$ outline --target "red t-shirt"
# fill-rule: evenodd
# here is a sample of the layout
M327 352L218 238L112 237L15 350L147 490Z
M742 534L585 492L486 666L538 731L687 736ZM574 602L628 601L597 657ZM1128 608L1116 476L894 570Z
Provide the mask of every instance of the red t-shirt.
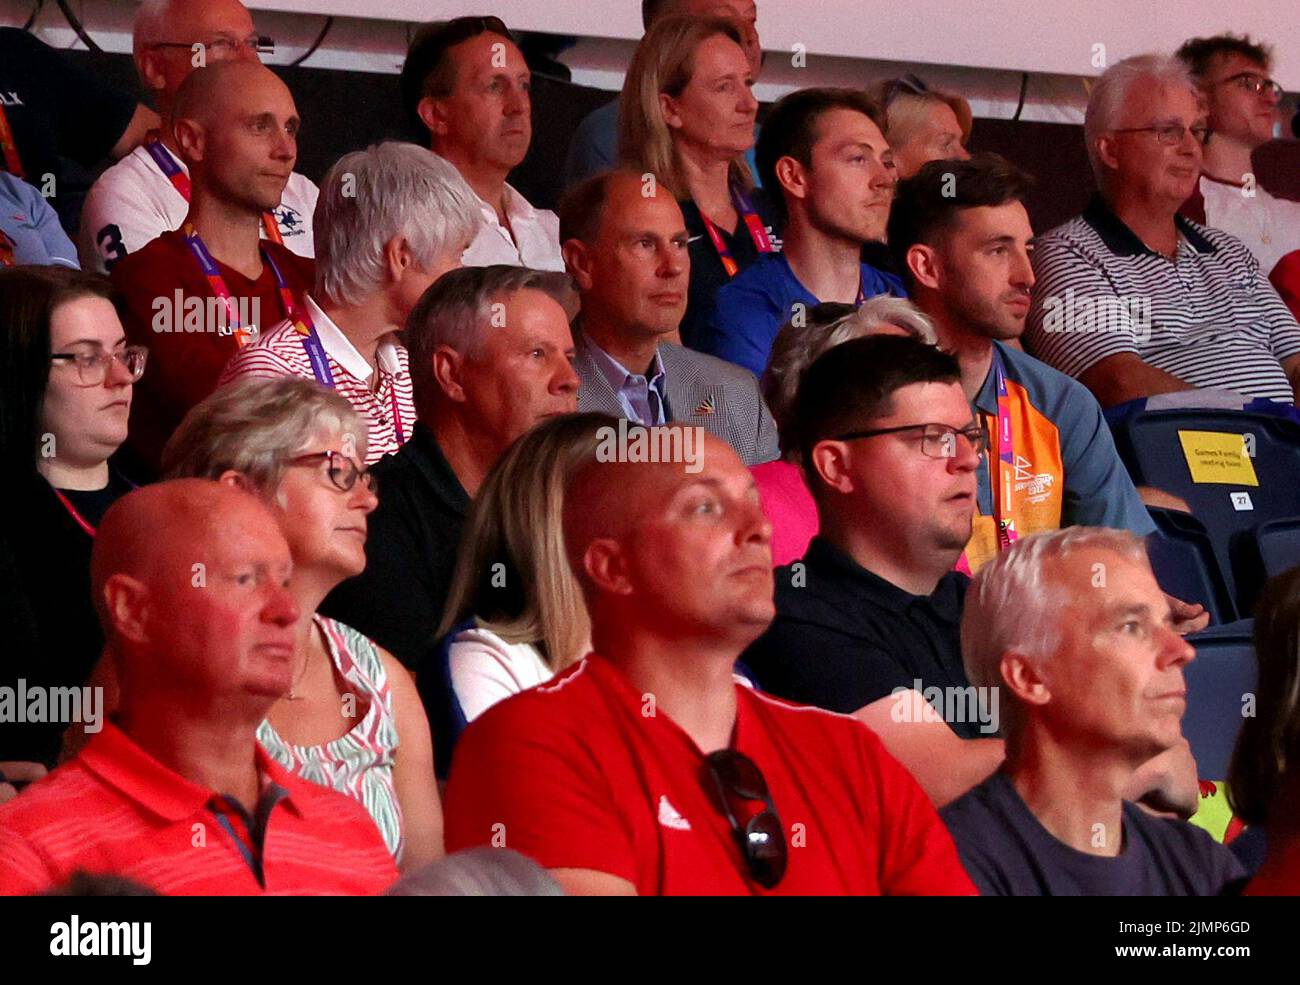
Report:
M469 726L457 745L446 800L447 850L486 845L511 848L532 857L544 867L590 869L625 878L643 895L974 894L976 890L960 863L949 834L917 783L864 725L849 717L776 700L737 684L738 708L734 748L754 761L764 776L787 837L789 862L784 879L770 892L750 879L742 855L705 770L703 753L683 730L638 693L615 666L594 654L552 681L498 704Z
M64 882L77 870L126 877L166 895L368 895L382 892L399 876L378 828L366 810L353 798L289 774L256 745L257 765L267 787L262 796L273 802L264 825L261 843L262 882L257 877L247 819L236 814L211 791L184 778L157 761L112 723L107 723L79 754L0 808L0 895L31 894Z
M135 387L131 412L129 446L147 470L157 470L164 444L189 409L215 390L220 373L239 346L232 334L186 329L215 327L205 300L216 296L180 230L165 233L114 265L111 276L114 285L124 298L128 312L124 328L130 343L146 345L151 351L145 373ZM263 334L283 321L285 313L277 283L269 265L264 262L261 276L254 281L217 260L217 266L234 301ZM300 257L281 245L263 241L262 248L272 256L299 306L314 281L314 261ZM190 298L204 300L201 318L196 305ZM182 293L177 305L176 290Z
M1300 249L1285 255L1275 266L1270 274L1270 280L1295 317L1300 321Z

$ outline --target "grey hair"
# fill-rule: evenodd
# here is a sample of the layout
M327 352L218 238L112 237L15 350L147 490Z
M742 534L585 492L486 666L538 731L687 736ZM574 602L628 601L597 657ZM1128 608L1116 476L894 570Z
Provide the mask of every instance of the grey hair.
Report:
M149 46L163 41L173 0L143 0L137 9L133 23L133 59L139 72L142 54Z
M347 398L306 378L285 376L272 379L253 378L237 381L218 389L189 411L165 447L161 461L165 478L194 477L216 479L229 469L243 474L256 494L272 500L291 458L303 452L320 434L331 432L354 437L357 461L365 461L368 441L367 426Z
M896 326L913 338L931 345L937 344L937 337L931 320L910 301L887 295L879 295L868 300L851 313L821 324L800 324L795 321L785 324L775 337L763 382L764 397L780 434L792 434L794 411L799 385L807 369L826 351L844 342L873 334L888 326Z
M1001 658L1012 650L1040 665L1052 656L1061 645L1061 613L1069 598L1063 585L1047 571L1048 562L1061 562L1076 552L1089 549L1105 549L1134 561L1148 562L1144 541L1130 531L1096 527L1072 526L1023 538L985 564L976 574L966 592L961 627L961 645L964 668L971 684L979 688L1001 688ZM1005 723L1016 719L1011 702L1003 702Z
M512 849L482 847L463 850L432 862L404 876L385 892L390 896L564 896L563 891L553 878L535 862Z
M573 283L567 274L508 265L494 265L483 267L464 267L447 272L424 292L409 315L403 335L408 351L416 407L427 407L439 387L431 372L433 354L444 346L472 361L481 354L490 327L500 319L495 307L522 290L538 290L549 296L570 312L574 304Z
M1104 173L1096 145L1099 138L1114 129L1132 90L1141 83L1157 82L1185 86L1196 96L1198 89L1186 65L1175 56L1154 53L1134 56L1123 60L1108 68L1093 85L1085 113L1084 132L1089 161L1098 184L1102 182Z
M386 273L385 246L394 237L403 237L410 246L415 262L427 270L448 253L460 253L478 231L482 221L478 198L455 167L431 151L411 143L390 141L344 155L332 166L322 182L313 218L316 273L315 288L318 295L337 304L358 305L383 287Z

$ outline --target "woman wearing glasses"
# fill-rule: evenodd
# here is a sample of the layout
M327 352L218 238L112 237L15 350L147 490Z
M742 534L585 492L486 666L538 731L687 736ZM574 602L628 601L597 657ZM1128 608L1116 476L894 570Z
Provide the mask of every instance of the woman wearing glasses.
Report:
M366 457L367 427L345 397L303 378L283 377L272 380L246 380L221 388L190 411L164 450L163 467L167 477L204 477L245 487L273 507L293 558L292 590L301 613L293 685L260 726L258 739L272 756L296 774L354 797L368 809L403 871L442 855L442 817L433 770L428 724L411 676L393 657L355 629L315 613L322 600L336 585L364 569L367 517L378 503L372 475L360 464Z
M6 634L8 654L0 664L0 686L16 686L21 679L27 688L83 687L104 643L90 595L89 561L96 527L107 508L132 486L108 461L126 438L133 386L143 373L147 353L142 347L128 346L108 281L100 276L54 266L17 266L0 271L0 379L0 447L4 455L6 482L13 496L0 541L0 566L7 570L1 594L5 618L17 635ZM0 727L0 760L32 760L52 765L57 760L66 723L26 723Z
M687 310L679 329L684 343L710 352L705 332L712 323L715 291L773 247L770 209L761 189L756 189L744 155L752 148L758 103L752 93L753 68L736 25L728 20L672 15L656 22L640 42L627 73L620 103L619 152L622 162L658 179L679 198L690 240L690 279Z

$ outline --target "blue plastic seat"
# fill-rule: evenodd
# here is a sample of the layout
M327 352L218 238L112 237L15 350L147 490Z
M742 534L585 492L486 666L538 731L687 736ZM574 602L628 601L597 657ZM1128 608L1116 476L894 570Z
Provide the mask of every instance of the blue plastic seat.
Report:
M1147 550L1157 581L1164 591L1182 600L1203 605L1209 613L1213 625L1228 623L1238 618L1229 576L1221 569L1213 543L1206 529L1194 516L1179 511L1150 507L1148 511L1158 530L1147 537Z
M1188 638L1196 650L1196 658L1183 669L1188 691L1186 712L1183 719L1183 732L1197 761L1200 779L1221 780L1226 778L1234 744L1244 719L1243 711L1256 686L1257 668L1252 645L1253 619L1240 621L1210 629Z

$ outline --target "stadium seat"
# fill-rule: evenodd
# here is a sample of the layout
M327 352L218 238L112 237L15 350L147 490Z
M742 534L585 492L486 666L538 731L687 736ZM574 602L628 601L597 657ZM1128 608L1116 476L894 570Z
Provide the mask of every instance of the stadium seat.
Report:
M447 779L454 745L468 721L452 686L449 660L451 643L460 633L477 625L475 619L471 618L457 625L432 645L416 669L417 689L430 724L435 754L435 773L439 779Z
M1239 533L1233 538L1233 576L1237 586L1238 610L1244 615L1252 613L1259 594L1268 580L1300 564L1300 516L1285 519L1268 521L1251 530Z
M1186 712L1183 719L1183 731L1190 744L1201 779L1222 780L1226 778L1233 747L1242 723L1245 696L1253 694L1256 683L1256 664L1252 646L1253 620L1241 620L1234 623L1212 628L1188 638L1196 650L1196 657L1184 670L1188 692Z
M1148 511L1158 530L1147 537L1147 550L1157 581L1164 591L1182 600L1203 605L1209 613L1213 625L1228 623L1238 619L1230 578L1220 567L1213 543L1204 527L1194 516L1179 511L1150 507Z
M1111 423L1118 449L1136 484L1156 487L1183 498L1207 530L1224 574L1232 572L1232 542L1235 534L1248 533L1268 522L1300 516L1300 426L1285 418L1245 411L1207 410L1160 410L1135 412ZM1198 460L1198 474L1194 476L1188 459Z

